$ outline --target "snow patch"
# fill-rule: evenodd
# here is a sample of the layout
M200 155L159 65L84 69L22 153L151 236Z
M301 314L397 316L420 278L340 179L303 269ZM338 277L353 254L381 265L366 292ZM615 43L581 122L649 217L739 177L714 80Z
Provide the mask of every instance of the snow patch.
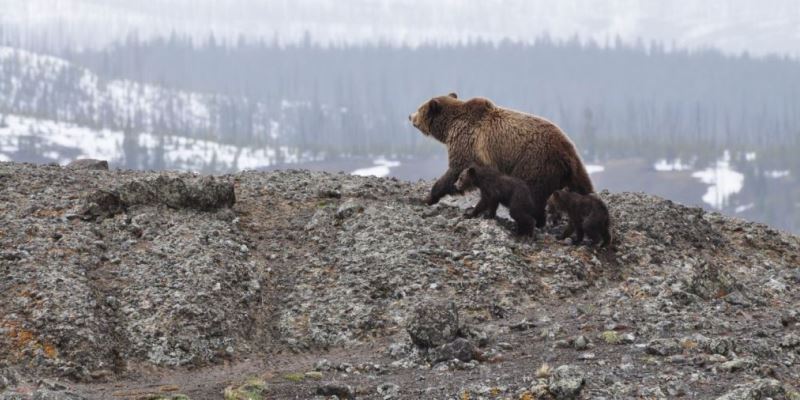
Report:
M723 155L722 159L718 160L715 165L701 171L694 172L691 176L698 179L703 183L710 185L702 198L704 202L717 209L721 209L727 205L730 197L742 190L744 182L744 175L732 169L730 165L730 153L726 150Z
M689 170L693 167L689 164L685 163L679 158L678 158L671 161L669 161L666 159L662 159L656 162L653 166L654 169L659 172L663 172L682 171Z
M400 161L395 161L387 160L386 158L380 157L373 161L375 165L371 167L362 168L354 170L351 174L361 176L368 176L385 177L389 175L390 169L401 165Z
M0 129L0 161L13 161L16 153L22 150L29 151L56 162L64 164L78 158L90 158L108 160L111 164L125 161L125 132L106 129L98 130L63 122L44 120L13 115L6 115L7 126ZM285 146L274 148L241 147L207 140L203 140L171 135L159 135L145 132L134 135L137 157L153 160L156 156L163 157L164 168L197 171L210 168L216 171L254 169L278 163L292 163L312 161L318 161L320 157L309 152L300 152ZM395 162L376 160L380 167L388 168L400 165ZM58 151L52 148L70 150L78 155L74 157L64 155L65 151Z
M770 171L766 171L764 174L765 176L770 178L777 179L789 176L791 171L787 170L772 170Z
M586 164L585 167L588 173L591 174L603 172L605 169L605 167L601 165Z
M741 213L751 209L755 207L754 203L749 203L749 204L737 206L735 209L735 213Z

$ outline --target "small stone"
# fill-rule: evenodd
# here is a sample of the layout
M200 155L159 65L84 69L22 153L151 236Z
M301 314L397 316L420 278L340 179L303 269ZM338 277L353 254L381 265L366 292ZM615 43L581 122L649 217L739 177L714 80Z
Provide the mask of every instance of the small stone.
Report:
M719 365L719 369L723 371L730 372L734 372L740 370L747 369L752 367L756 364L752 359L746 358L739 358L729 361L725 362Z
M317 371L309 371L304 374L306 379L320 380L323 378L323 374L321 372Z
M584 350L588 348L589 346L589 341L585 336L581 335L573 339L572 344L573 342L573 347L577 350Z
M356 214L364 211L364 207L360 204L352 200L348 200L343 203L337 210L335 215L337 219L341 220L349 218Z
M779 381L771 379L763 379L741 385L736 389L722 396L719 397L715 400L745 400L780 399L786 398L786 391Z
M459 321L455 303L428 302L420 305L415 309L407 325L406 329L410 336L413 343L419 347L424 348L437 347L451 342L456 339L456 335L459 330Z
M645 351L649 354L661 356L667 356L679 353L681 352L681 347L677 340L671 339L654 339L649 342L645 347Z
M505 350L511 350L515 347L510 343L506 342L500 342L496 344L500 349Z
M548 388L551 394L557 399L575 399L583 387L585 382L584 373L576 367L567 365L562 365L554 370L549 380Z
M315 363L314 368L315 371L328 371L332 369L332 366L330 362L326 359L321 359Z
M800 346L800 336L799 336L795 334L791 333L786 335L781 339L780 346L786 348L795 348L799 346Z
M400 387L398 385L391 383L383 383L377 387L377 391L379 395L381 395L384 400L388 400L393 399L399 394Z
M318 387L316 390L316 395L321 396L336 396L340 399L355 400L355 394L353 390L349 385L339 384L335 384L331 383L323 386Z
M458 338L450 343L443 345L434 352L433 362L447 361L455 359L465 362L471 361L474 357L475 351L475 347L469 340L462 338Z

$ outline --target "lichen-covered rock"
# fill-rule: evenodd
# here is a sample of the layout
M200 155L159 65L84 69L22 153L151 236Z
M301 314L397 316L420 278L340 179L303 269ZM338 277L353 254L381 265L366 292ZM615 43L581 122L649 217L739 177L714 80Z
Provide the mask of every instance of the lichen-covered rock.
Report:
M77 159L67 164L66 168L76 170L76 169L91 170L108 170L109 168L108 162L104 160L90 159Z
M458 313L454 302L428 302L418 306L415 310L406 328L414 344L422 348L430 348L445 345L455 340L459 330L459 324Z
M779 381L771 379L762 379L740 385L738 388L717 398L717 400L788 400L787 394L785 389Z
M585 376L582 370L577 367L569 365L562 365L555 369L549 379L548 390L557 399L576 399L585 383Z
M327 384L317 388L315 393L319 396L336 396L340 399L347 400L353 400L356 398L354 393L353 388L348 385L338 384Z
M550 368L538 375L535 368L544 364L582 365L583 379L578 398L633 398L645 392L655 397L715 398L740 383L778 376L793 394L800 375L796 330L800 291L795 290L800 262L800 239L762 225L725 217L639 193L598 193L609 205L618 246L610 251L565 245L556 240L564 225L540 228L535 241L513 236L513 224L501 208L496 220L462 218L463 208L475 205L476 193L447 198L433 208L420 204L431 183L403 183L395 180L304 171L248 172L213 178L170 172L68 170L58 166L0 163L0 353L10 366L32 378L57 378L83 388L116 385L122 376L150 376L147 371L177 371L209 385L194 398L218 398L224 387L247 378L225 374L256 373L252 360L263 360L269 370L294 371L303 379L290 383L281 372L269 384L269 398L310 398L320 384L348 385L356 396L375 397L379 382L402 382L401 398L451 398L462 387L474 398L549 396ZM77 218L94 192L96 211L85 218ZM322 357L331 361L320 365L321 374L303 374ZM446 349L448 361L435 362L439 349ZM419 314L414 311L430 303L435 311ZM473 346L475 360L466 361Z
M212 177L193 178L175 177L161 175L154 179L130 181L113 190L99 189L89 194L86 199L86 204L82 213L88 217L109 217L123 212L130 206L160 204L177 209L183 208L209 211L233 206L235 202L234 186L230 183L219 181Z
M475 346L469 340L462 338L458 338L451 342L443 345L432 351L432 359L434 362L447 361L455 359L465 362L471 361L475 355Z
M681 352L681 347L677 340L673 339L654 339L647 344L645 348L646 352L653 355L663 356L667 356L676 354Z

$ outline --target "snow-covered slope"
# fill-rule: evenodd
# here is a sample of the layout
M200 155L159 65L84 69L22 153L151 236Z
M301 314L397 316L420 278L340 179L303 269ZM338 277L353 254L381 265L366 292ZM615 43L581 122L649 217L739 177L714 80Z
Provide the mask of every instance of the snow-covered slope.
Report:
M180 136L149 133L126 133L118 130L104 129L94 129L72 123L14 115L0 115L0 161L56 162L62 165L79 158L91 158L109 160L112 165L148 169L156 168L211 172L215 173L264 167L277 163L294 163L316 160L312 154L295 151L285 146L275 147L241 147L209 140L194 139Z
M102 128L129 129L140 131L170 130L181 133L193 133L218 131L223 122L214 115L220 107L229 104L233 100L219 96L181 91L124 80L104 80L89 70L72 64L60 58L7 47L0 47L0 111L39 116ZM264 116L262 104L255 104L254 129L268 130L271 124Z

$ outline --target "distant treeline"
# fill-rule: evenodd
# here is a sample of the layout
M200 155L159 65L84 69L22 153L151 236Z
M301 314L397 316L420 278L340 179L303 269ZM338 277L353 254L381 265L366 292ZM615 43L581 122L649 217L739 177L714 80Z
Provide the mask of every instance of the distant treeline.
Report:
M248 97L281 109L280 104L307 104L307 113L298 116L296 133L306 142L330 146L346 152L424 151L429 141L414 133L405 116L430 97L456 90L462 97L485 96L502 105L541 115L559 123L583 148L595 153L629 151L637 153L649 147L679 146L683 143L714 148L757 147L798 142L800 135L800 62L779 58L758 59L726 56L714 51L697 52L665 51L661 46L627 46L620 43L608 49L576 42L556 43L543 39L529 45L509 42L498 45L485 43L411 48L387 46L319 47L308 44L280 46L264 42L221 45L211 39L199 47L188 39L175 36L168 39L140 42L134 38L103 51L66 54L68 58L92 68L102 76L127 78L189 90Z

